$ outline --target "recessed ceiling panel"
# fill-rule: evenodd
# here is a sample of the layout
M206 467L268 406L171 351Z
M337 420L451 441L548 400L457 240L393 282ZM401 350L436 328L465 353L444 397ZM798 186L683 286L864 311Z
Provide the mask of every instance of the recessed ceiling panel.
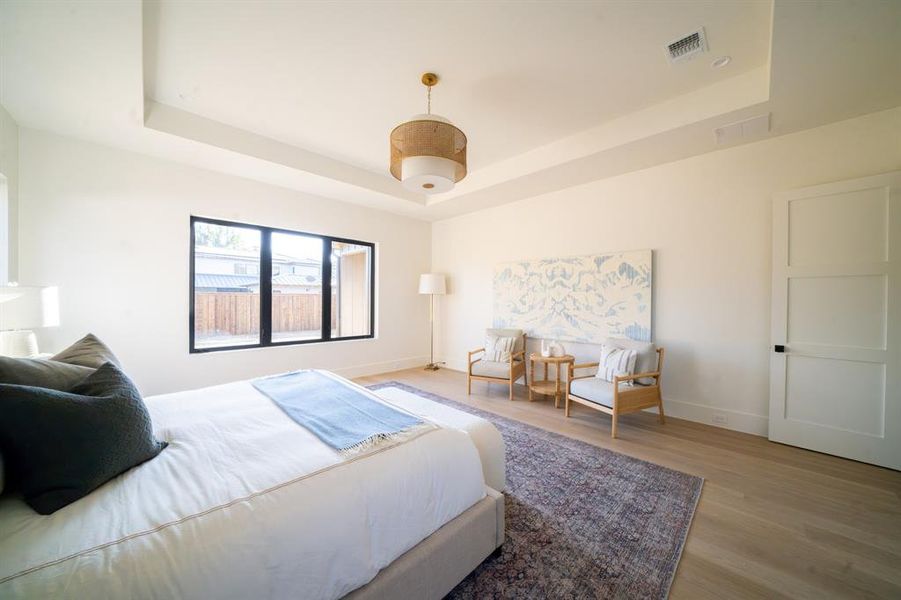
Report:
M471 171L623 115L763 65L768 57L771 4L757 1L672 3L528 2L163 2L147 6L144 31L153 54L145 57L145 92L158 102L378 172L387 172L388 134L394 125L425 109L425 89L419 82L420 73L433 70L442 77L432 96L433 111L449 118L468 135ZM710 52L672 65L661 48L671 40L704 26ZM712 69L711 60L725 53L734 59L727 69Z

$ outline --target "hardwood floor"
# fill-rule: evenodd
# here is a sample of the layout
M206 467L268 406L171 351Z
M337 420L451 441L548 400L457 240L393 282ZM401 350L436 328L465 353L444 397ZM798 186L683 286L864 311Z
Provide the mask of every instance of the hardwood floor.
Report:
M706 478L704 488L671 592L672 599L737 598L901 598L901 473L774 443L759 437L669 417L665 426L658 425L655 414L628 414L619 421L619 439L610 439L610 419L593 410L577 406L568 420L549 397L529 404L524 386L517 386L513 403L507 399L507 386L473 382L473 396L466 396L466 375L445 369L435 372L413 369L356 379L363 385L394 380L596 445Z

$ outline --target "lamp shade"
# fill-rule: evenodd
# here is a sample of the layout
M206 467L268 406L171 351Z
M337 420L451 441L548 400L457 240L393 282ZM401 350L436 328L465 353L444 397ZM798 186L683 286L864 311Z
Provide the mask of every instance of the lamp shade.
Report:
M427 273L420 276L419 289L419 294L425 294L442 295L446 294L446 280L444 274Z
M2 286L0 290L0 331L17 330L25 330L35 328L56 326L60 323L59 314L58 287L53 286L41 287L35 286Z
M404 186L412 191L429 194L451 191L455 183L466 177L466 135L446 119L437 115L424 114L417 115L411 120L396 127L390 134L391 158L390 171L395 178L403 182Z

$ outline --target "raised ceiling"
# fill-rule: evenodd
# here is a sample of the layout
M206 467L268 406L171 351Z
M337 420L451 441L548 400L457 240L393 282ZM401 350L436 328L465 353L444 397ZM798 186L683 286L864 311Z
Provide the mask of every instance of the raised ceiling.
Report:
M470 138L470 165L472 172L622 115L767 64L769 47L770 5L764 1L619 3L354 2L340 3L165 1L157 5L153 21L145 24L145 35L155 40L154 56L145 61L145 92L158 102L383 174L386 170L387 132L410 116L425 111L425 90L418 78L425 70L439 73L442 82L433 90L433 110L453 120ZM710 68L711 57L671 66L663 53L663 45L701 26L706 26L712 55L729 54L734 59L727 70Z
M901 2L694 2L162 2L118 1L32 2L6 0L0 4L0 101L19 123L255 179L327 197L434 220L717 149L713 128L748 117L772 113L772 136L901 104ZM470 174L454 191L428 199L406 191L388 173L387 136L393 125L424 109L424 91L417 78L425 69L439 73L443 80L433 93L433 110L455 121L470 137ZM662 45L701 26L705 27L710 51L688 62L669 64ZM715 69L710 63L721 54L733 57L727 68Z

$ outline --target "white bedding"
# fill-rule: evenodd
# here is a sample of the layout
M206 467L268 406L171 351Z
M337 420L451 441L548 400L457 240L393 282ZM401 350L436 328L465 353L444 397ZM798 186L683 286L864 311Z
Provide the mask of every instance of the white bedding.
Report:
M482 418L427 399L397 387L385 387L374 392L379 396L393 404L406 410L411 413L425 418L442 426L467 432L479 452L486 484L497 491L504 491L506 467L504 442L500 432L488 421Z
M39 516L17 498L0 498L0 597L181 598L338 598L368 582L384 567L486 495L481 458L469 434L453 426L430 429L414 439L357 458L345 459L287 416L246 381L146 399L159 437L171 443L159 456L101 487L85 498L49 516ZM428 418L428 407L414 397L397 402ZM470 422L483 446L495 443L482 424ZM443 419L454 421L448 407L438 407ZM396 393L386 390L381 393L391 404Z

